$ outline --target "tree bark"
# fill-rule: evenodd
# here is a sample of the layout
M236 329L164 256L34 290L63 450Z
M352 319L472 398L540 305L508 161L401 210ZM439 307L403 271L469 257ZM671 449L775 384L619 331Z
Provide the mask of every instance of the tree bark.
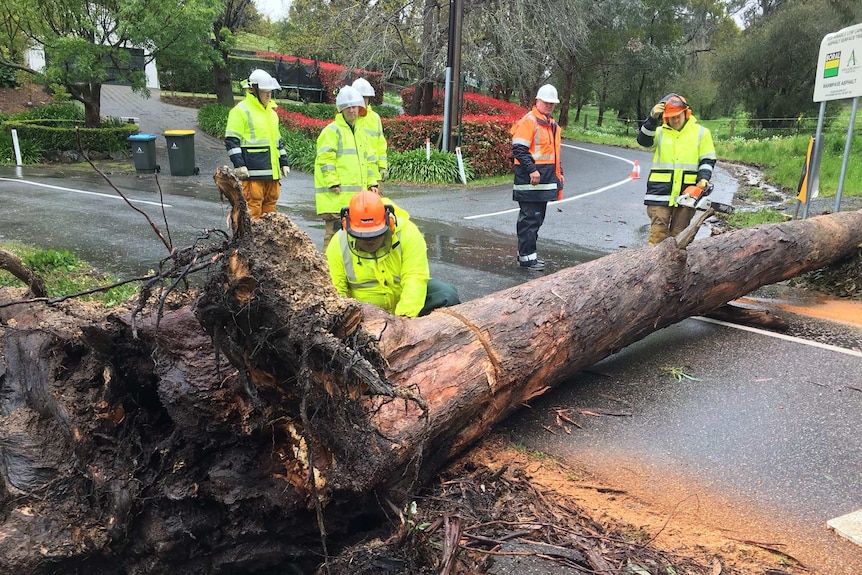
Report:
M132 325L128 313L106 310L100 314L73 302L50 308L30 304L0 307L0 392L2 464L0 468L0 559L10 571L37 574L85 568L91 573L245 573L320 551L319 525L325 525L330 542L350 529L350 519L374 514L387 496L397 500L529 399L546 392L580 370L667 325L709 311L756 288L818 268L851 254L862 241L862 210L737 231L694 242L682 251L671 238L656 246L626 250L417 319L400 318L335 294L324 261L308 237L281 213L250 221L236 180L226 170L215 176L220 190L232 201L234 235L223 251L223 265L194 302L168 300L161 314L153 310Z

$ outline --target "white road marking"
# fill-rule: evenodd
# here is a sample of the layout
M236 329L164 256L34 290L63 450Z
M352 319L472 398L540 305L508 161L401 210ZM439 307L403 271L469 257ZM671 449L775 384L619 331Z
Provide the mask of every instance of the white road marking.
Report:
M124 201L123 198L118 195L87 191L48 184L13 178L4 178L0 177L0 181L5 181L26 184L39 187L82 194L89 195ZM163 204L157 201L137 200L129 200L134 203L147 204L155 206L162 206L166 208L173 207L169 204Z
M710 318L695 316L692 319L724 326L784 340L802 344L830 351L842 353L853 356L862 358L862 352L809 340L793 336L768 331L748 326L736 324Z
M604 192L629 182L632 178L628 177L618 182L613 183L601 188L559 200L549 201L549 205L561 204ZM620 156L604 152L584 148L568 144L562 144L562 146L578 150L608 157L622 161L634 166L634 162ZM489 213L478 214L465 217L462 219L471 220L518 212L520 208L516 207L510 209Z

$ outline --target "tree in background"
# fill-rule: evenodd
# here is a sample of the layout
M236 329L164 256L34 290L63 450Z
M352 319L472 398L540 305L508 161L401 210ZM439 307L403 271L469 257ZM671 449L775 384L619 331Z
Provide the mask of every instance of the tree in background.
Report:
M768 10L747 19L751 23L736 40L720 52L716 70L724 92L734 109L748 111L756 125L763 127L781 127L792 125L800 114L815 115L820 105L812 101L819 48L824 36L850 24L847 20L858 19L862 12L860 6L826 0L762 0L761 5Z
M212 33L210 44L217 55L212 61L213 83L218 104L232 108L235 102L234 97L232 79L228 61L229 54L235 47L235 35L238 31L250 29L258 25L261 18L252 0L223 0L223 9L219 15L212 23Z
M0 7L4 18L17 17L22 30L36 44L44 47L47 63L43 74L49 83L63 87L71 97L84 105L86 127L98 127L101 122L100 109L102 84L110 80L129 83L136 92L147 93L144 70L133 68L129 48L142 48L146 51L145 64L164 54L171 55L174 61L185 61L192 65L206 59L200 46L206 46L211 25L221 9L223 0L188 0L182 3L168 0L99 0L84 2L78 0L5 0ZM24 71L38 73L23 66L17 66Z

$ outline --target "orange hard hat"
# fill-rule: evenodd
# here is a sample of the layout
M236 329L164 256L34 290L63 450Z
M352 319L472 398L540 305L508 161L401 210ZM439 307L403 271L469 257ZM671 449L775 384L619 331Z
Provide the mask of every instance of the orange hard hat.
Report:
M661 100L666 103L662 119L666 122L668 118L676 116L681 113L686 112L686 120L691 116L691 110L685 98L677 94L673 93L666 96Z
M380 196L374 192L363 190L355 194L350 200L348 209L342 211L342 225L348 234L357 238L372 238L382 235L386 231L390 224L386 208Z

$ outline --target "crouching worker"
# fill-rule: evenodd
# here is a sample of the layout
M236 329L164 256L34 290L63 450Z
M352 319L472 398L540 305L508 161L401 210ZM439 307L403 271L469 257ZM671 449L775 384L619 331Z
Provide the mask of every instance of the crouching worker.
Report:
M360 191L353 196L348 207L341 210L342 228L336 233L326 249L326 256L332 280L339 294L378 306L395 315L410 317L426 315L434 309L460 303L456 288L448 283L430 278L426 243L421 233L405 211L370 191Z

